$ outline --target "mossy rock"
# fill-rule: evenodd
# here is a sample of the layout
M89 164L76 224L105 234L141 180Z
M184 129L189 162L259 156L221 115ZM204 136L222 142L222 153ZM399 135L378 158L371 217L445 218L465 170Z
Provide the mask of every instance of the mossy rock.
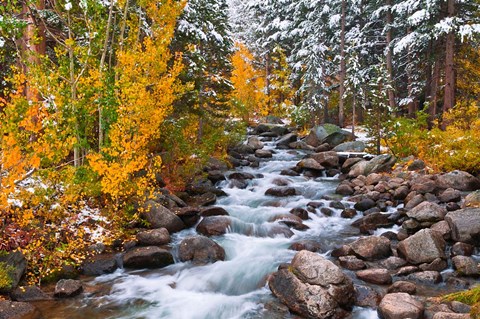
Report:
M7 293L13 289L14 279L14 273L15 269L13 266L9 265L5 262L0 262L0 293Z
M0 257L0 293L4 294L9 292L18 286L19 283L25 272L27 263L25 257L20 251L16 251L5 254L4 252Z

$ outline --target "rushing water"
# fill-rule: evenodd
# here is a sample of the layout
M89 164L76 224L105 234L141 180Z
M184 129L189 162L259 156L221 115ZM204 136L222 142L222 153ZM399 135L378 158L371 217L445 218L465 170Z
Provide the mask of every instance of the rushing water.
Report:
M304 222L310 228L305 231L292 231L296 234L292 238L266 236L270 228L279 224L271 221L278 215L287 213L294 207L304 207L311 201L329 202L324 195L333 194L338 182L332 178L313 178L280 176L280 171L294 166L304 154L283 150L276 150L273 159L261 162L259 168L243 168L258 177L250 181L246 189L230 188L228 180L219 185L229 195L219 199L217 205L226 209L233 220L231 229L226 235L212 238L226 250L226 260L199 267L178 261L173 265L159 270L127 271L121 269L112 274L101 276L86 282L86 293L80 298L52 303L38 303L46 318L92 319L109 318L137 318L154 319L161 318L184 319L265 318L292 318L272 295L266 284L268 274L274 272L281 263L289 262L296 252L287 248L293 243L303 239L315 240L327 251L358 236L358 231L350 227L352 220L340 218L340 210L335 210L334 216L326 217L319 212L309 213L310 219ZM280 178L287 179L300 195L283 198L275 198L264 195L266 190L274 185L273 180ZM196 234L194 228L172 235L172 252L176 255L176 248L183 238ZM355 308L351 318L366 319L377 318L376 310ZM266 148L274 148L270 143Z

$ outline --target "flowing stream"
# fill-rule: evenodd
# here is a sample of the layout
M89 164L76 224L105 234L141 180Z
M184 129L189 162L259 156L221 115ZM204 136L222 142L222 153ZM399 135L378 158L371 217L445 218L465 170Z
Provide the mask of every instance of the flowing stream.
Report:
M155 319L160 318L183 319L272 318L293 318L271 293L266 283L268 274L274 272L281 263L290 262L296 252L287 248L298 240L313 240L319 243L327 256L331 249L358 237L358 231L350 226L353 220L340 218L340 210L334 210L333 216L327 217L318 211L309 213L310 219L303 223L310 228L305 231L293 230L295 236L288 238L281 236L267 237L268 229L278 226L278 222L271 222L277 215L286 214L294 207L305 207L310 201L322 202L328 207L329 201L325 195L332 195L338 183L334 178L315 178L280 176L281 170L295 166L305 153L276 149L273 158L261 162L259 168L246 167L239 170L253 174L258 177L250 181L247 189L229 188L229 181L224 181L219 185L229 196L219 198L216 205L226 209L233 220L232 227L226 235L212 238L225 249L226 260L203 266L196 266L176 260L175 264L162 269L154 270L129 271L121 269L112 274L85 281L86 290L82 297L70 300L39 303L39 307L45 317L51 319L64 318L75 319L86 318L90 319L113 318L131 319L136 318ZM274 186L274 180L279 178L285 179L303 195L277 198L264 195L266 190ZM183 238L196 234L195 227L172 235L172 253L176 256L176 248ZM350 318L367 319L377 318L376 310L355 308ZM273 143L266 143L266 149L274 149Z

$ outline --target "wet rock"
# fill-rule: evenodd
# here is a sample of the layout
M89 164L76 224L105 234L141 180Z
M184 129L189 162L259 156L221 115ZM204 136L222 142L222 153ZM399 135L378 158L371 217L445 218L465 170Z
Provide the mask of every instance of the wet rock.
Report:
M442 281L442 277L438 271L425 271L421 272L413 273L407 276L407 279L413 281L424 284L432 285L440 283Z
M461 192L452 188L448 188L439 195L438 198L441 203L453 202L457 202L460 201L461 197Z
M157 228L159 229L155 229L144 231L137 233L136 238L137 240L139 245L148 246L159 246L167 244L170 242L170 235L167 229L165 228Z
M193 226L199 221L200 217L200 209L197 207L184 207L180 208L177 208L172 210L182 221L185 225L187 227L191 227Z
M376 202L369 198L365 198L355 204L354 207L357 210L361 211L365 211L376 206Z
M290 251L291 250L299 251L306 250L312 252L319 252L323 251L321 244L315 241L311 240L302 240L294 243L289 246Z
M395 222L389 219L390 214L384 214L379 212L377 213L373 213L359 219L352 223L352 226L355 227L360 228L360 231L365 234L369 232L378 228L389 227L394 226Z
M464 202L462 206L462 208L480 208L480 190L478 190L476 191L471 193L466 196Z
M400 256L404 257L409 262L413 264L429 263L438 258L446 259L445 252L444 252L446 244L442 236L438 233L429 229L423 229L406 239L400 242L397 249Z
M320 211L323 215L328 216L328 217L333 216L334 212L332 209L326 207L322 207L320 210Z
M334 151L325 151L327 152L322 152L311 154L310 153L309 158L313 159L321 165L325 167L337 167L339 164L339 158L336 152Z
M341 217L344 218L350 218L350 219L356 216L357 214L356 210L351 208L345 208L341 213Z
M345 142L334 147L333 151L338 152L364 152L366 147L364 142L360 141L353 141L351 142Z
M288 147L289 144L293 142L297 141L297 134L293 133L289 133L280 138L276 143L277 147Z
M305 220L309 219L308 212L308 211L302 208L292 208L294 209L290 210L290 214L291 214L300 218L303 220Z
M299 176L300 174L300 173L294 170L290 169L286 169L281 171L280 175L289 176Z
M191 261L196 264L202 264L213 263L217 261L225 259L225 252L223 248L214 241L209 238L203 236L187 237L180 243L179 248L179 258L182 262Z
M367 268L365 262L359 259L355 256L341 256L338 258L341 266L346 269L351 270L359 270Z
M446 209L442 207L437 204L429 202L423 202L407 212L407 216L416 220L420 222L437 222L443 220L447 213Z
M259 158L272 158L273 156L273 152L270 150L266 150L260 149L255 151L255 156Z
M390 270L394 270L404 266L408 263L403 259L395 256L392 256L384 260L380 263L383 267Z
M297 167L304 169L308 169L312 170L321 171L325 169L325 167L324 167L318 163L318 162L311 158L305 158L307 159L302 159L301 161L297 163Z
M436 258L435 260L430 263L425 263L420 265L419 268L423 271L436 271L440 272L448 268L448 264L446 260L440 258Z
M480 242L480 208L468 208L447 213L445 219L448 223L452 231L452 240L462 242L478 245Z
M384 296L379 306L378 311L380 318L385 319L398 319L402 318L419 319L423 318L424 308L423 304L408 294L406 293L391 293Z
M26 270L27 264L26 258L24 257L23 253L19 251L14 251L16 252L11 252L5 255L0 256L0 262L4 263L5 267L8 271L5 275L8 279L9 284L3 285L5 286L0 286L0 294L9 292L18 286L18 285Z
M246 189L248 186L248 180L240 179L231 179L229 182L228 187L231 188Z
M25 302L17 302L5 300L0 300L0 319L37 319L42 318L40 313L37 308L33 305L29 303Z
M292 272L287 269L282 269L270 276L268 283L273 294L293 312L309 318L340 318L340 315L346 310L350 310L354 303L354 290L353 285L350 279L342 273L340 269L331 262L319 255L308 251L301 251L294 256L291 266Z
M440 233L445 240L449 240L451 237L451 230L449 225L446 221L442 220L434 224L429 228L439 233Z
M252 136L248 138L247 143L246 145L254 149L255 150L263 149L264 145L260 140L259 138L255 136Z
M243 172L235 172L233 173L231 173L228 177L228 179L248 180L254 179L255 177L254 175L249 173Z
M391 253L390 241L387 238L379 236L371 236L358 239L349 245L356 256L364 260L376 260L388 257Z
M380 285L392 284L392 278L388 271L388 270L381 268L371 268L373 269L368 269L357 271L356 274L357 278L358 278L366 282L367 282Z
M470 287L470 283L467 280L452 276L453 277L449 277L446 281L446 284L451 287L453 287L457 289L467 289Z
M372 288L370 287L359 285L355 285L355 305L361 307L365 307L376 308L380 302L382 298L380 294Z
M354 194L354 190L350 185L343 183L338 185L335 191L338 194L343 195L345 196Z
M317 147L315 147L314 151L317 152L322 152L329 151L333 148L327 143L324 143L322 144Z
M438 176L437 180L439 187L444 189L451 188L462 191L474 191L480 188L480 180L467 172L455 170L451 172Z
M332 250L331 255L332 257L336 257L336 258L353 254L353 252L352 248L348 245L343 245L340 247L336 248Z
M386 292L391 293L400 293L398 292L410 294L412 295L416 293L416 285L410 282L406 281L397 281L391 285Z
M473 254L475 247L472 245L464 243L458 242L454 244L451 249L451 255L454 256L470 256Z
M197 232L203 235L208 236L216 236L225 234L227 230L231 225L231 218L224 216L210 216L204 218L196 227Z
M456 313L461 313L466 314L470 313L472 307L464 303L457 301L452 301L450 304L450 308Z
M278 197L282 197L293 196L297 195L296 189L293 187L275 187L268 189L265 193L265 195Z
M275 224L268 228L268 229L265 235L268 237L274 238L280 236L287 238L294 236L294 233L285 225Z
M327 137L321 141L324 143L328 143L331 146L335 147L335 146L339 145L347 140L347 135L341 132L334 132L330 134Z
M418 271L420 269L416 266L405 266L398 269L398 271L396 273L397 276L403 276L411 274Z
M479 271L477 263L470 257L466 256L456 256L452 258L452 263L454 268L460 276L477 276L479 275Z
M224 208L220 207L207 207L202 209L200 214L202 217L217 216L229 216L229 214Z
M119 267L116 259L115 255L111 254L99 254L101 255L96 255L84 261L82 265L82 270L84 275L91 276L98 276L106 274L113 273Z
M68 298L73 297L78 295L83 291L83 287L81 282L79 280L67 279L62 279L57 282L57 283L55 287L54 295L59 298Z
M149 200L144 205L142 214L152 228L165 228L171 233L177 232L185 228L185 226L181 219L173 213L168 209L161 205L153 201Z
M226 179L225 175L219 170L211 170L213 171L209 171L208 174L207 178L214 184L220 181L222 181Z
M305 225L304 225L301 218L296 216L292 214L282 214L278 215L268 220L272 222L275 221L279 221L279 223L298 230L304 230L309 228Z
M148 268L161 268L169 265L174 263L173 257L170 252L164 249L160 248L156 246L149 246L147 247L137 247L125 253L123 257L123 263L124 267L129 268L137 269Z
M50 300L54 298L42 291L39 287L35 286L27 286L25 287L18 287L10 293L10 296L13 301L27 302L40 301ZM1 313L0 314L0 318L2 318Z
M342 202L338 201L332 201L329 203L329 207L337 209L344 209L346 208L344 204Z

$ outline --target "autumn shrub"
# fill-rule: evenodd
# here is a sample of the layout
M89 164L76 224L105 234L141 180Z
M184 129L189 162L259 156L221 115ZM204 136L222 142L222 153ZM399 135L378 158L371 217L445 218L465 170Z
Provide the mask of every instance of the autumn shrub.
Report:
M391 134L387 140L387 143L391 150L396 156L403 157L413 155L425 161L429 166L438 171L464 170L472 173L476 173L480 172L480 114L479 107L474 104L459 104L454 108L444 115L443 120L447 125L444 131L437 126L429 130L427 129L426 118L426 114L420 114L417 119L403 119L395 120L390 123Z
M13 266L10 266L4 262L0 262L0 291L5 291L10 289L13 283L12 276L13 271L15 270Z
M480 284L470 289L453 293L443 296L443 301L457 301L471 306L470 314L471 318L476 319L480 318Z

